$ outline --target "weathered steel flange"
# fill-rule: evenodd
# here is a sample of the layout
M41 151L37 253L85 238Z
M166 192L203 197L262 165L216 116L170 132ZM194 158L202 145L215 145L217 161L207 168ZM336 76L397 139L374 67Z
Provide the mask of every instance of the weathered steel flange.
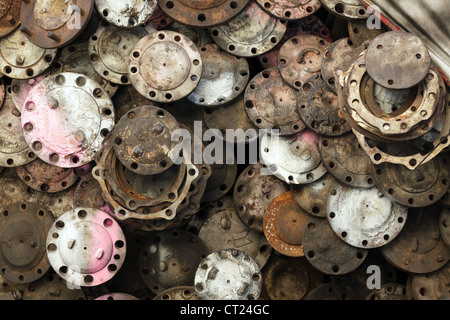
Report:
M356 0L320 0L321 4L329 11L334 15L345 20L349 20L364 19L368 18L371 14L360 1Z
M31 89L50 74L48 72L44 72L44 73L36 77L28 79L13 79L11 82L11 87L7 87L11 89L10 96L13 100L15 106L21 113L23 108L25 101Z
M152 15L149 19L146 25L150 24L155 28L158 30L164 29L169 26L175 21L167 15L160 7L158 3Z
M430 273L424 274L415 274L411 275L411 289L413 296L414 300L450 300L450 265L448 262L445 266L440 269Z
M163 291L156 296L153 300L174 300L178 301L181 300L199 300L199 298L196 293L195 288L196 287L190 286L176 286L178 287L173 287Z
M266 11L271 14L280 19L291 20L296 20L304 18L316 12L321 6L320 0L304 1L306 0L257 0L257 3Z
M20 24L20 13L22 1L18 0L1 0L0 22L0 37L5 37L16 29Z
M147 22L153 14L157 5L157 0L138 0L127 2L122 2L111 0L95 0L95 5L102 18L111 23L119 27L128 28L133 28Z
M367 300L387 300L391 301L396 300L408 300L406 296L406 288L404 285L396 283L389 283L382 285L380 289L373 290L373 292L368 295L366 299Z
M440 233L443 240L449 248L450 246L450 209L448 208L443 208L441 212L439 220Z
M60 277L54 272L50 272L40 279L29 284L26 290L23 294L23 300L63 300L67 301L72 300L86 300L86 296L81 288L75 288L68 284L64 279Z
M389 30L391 30L383 24L380 24L382 28L374 28L370 29L368 26L368 19L360 19L358 20L348 20L348 30L349 36L352 42L357 46L361 46L364 42L373 40L376 37Z

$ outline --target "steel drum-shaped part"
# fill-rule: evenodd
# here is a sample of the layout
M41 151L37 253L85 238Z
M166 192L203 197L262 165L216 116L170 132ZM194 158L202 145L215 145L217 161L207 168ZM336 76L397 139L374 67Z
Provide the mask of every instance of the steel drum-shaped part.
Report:
M125 2L110 0L95 0L95 5L99 13L103 19L119 27L128 28L133 28L147 22L153 14L157 6L157 0L137 0Z
M29 202L24 202L23 201L4 207L0 215L0 228L1 242L0 253L1 275L11 282L18 283L30 283L35 281L42 277L50 268L50 263L45 253L45 243L48 232L54 220L50 212L38 204Z
M407 208L394 203L380 192L378 188L354 188L342 185L340 185L335 188L330 190L327 202L327 218L333 230L342 240L355 247L368 249L380 247L385 245L392 241L402 230L406 221L407 213Z
M0 14L0 37L2 38L6 36L15 30L20 24L20 13L22 1L18 0L2 0L0 3L1 7Z
M130 79L132 84L140 94L152 101L168 103L182 99L192 93L197 86L201 78L203 67L200 52L193 42L187 37L180 33L169 31L159 31L150 34L141 39L132 50L129 59L129 65Z
M306 257L313 266L326 274L333 275L340 275L352 272L358 268L364 261L368 254L368 250L355 247L346 243L338 237L330 226L327 220L323 219L311 219L307 224L303 231L302 242L302 246Z
M279 73L278 69L270 69L262 71L258 74L250 81L244 94L245 104L245 109L250 120L258 127L262 129L267 129L278 128L280 131L280 135L288 135L298 133L305 129L306 127L300 116L296 107L297 101L297 92L286 84Z
M287 183L292 184L302 184L311 183L319 179L326 174L326 170L322 163L318 148L318 142L319 138L317 134L309 130L305 130L295 135L286 137L264 135L261 142L261 162L268 167L267 174L271 173Z
M190 286L178 286L176 287L170 288L159 293L153 300L173 300L177 301L190 300L199 300L199 298L196 293L195 288L196 287Z
M204 0L191 1L185 0L158 0L158 3L162 11L163 11L173 19L187 25L194 27L204 28L223 24L237 15L245 8L249 1L250 0L220 0L216 1Z
M186 286L193 283L197 268L200 263L209 253L207 248L201 239L185 230L179 229L172 229L170 230L153 233L142 247L139 258L139 272L146 286L156 294L160 294L163 291L176 286Z
M236 57L226 52L220 51L216 46L210 45L200 47L201 56L203 64L203 72L197 87L186 99L197 105L207 107L214 107L226 104L234 100L245 90L250 75L249 65L246 59Z
M324 7L334 15L342 19L347 20L353 20L364 19L368 18L371 14L369 10L366 10L365 6L361 2L357 0L320 0L323 7Z
M78 208L67 212L58 218L52 226L48 233L46 247L47 255L53 268L57 274L73 285L85 287L97 286L111 279L120 269L124 261L126 252L126 241L120 226L105 212L90 208Z
M142 106L133 109L120 119L115 127L114 134L114 150L120 162L128 169L138 174L145 175L157 174L165 171L173 165L172 156L172 152L178 142L172 140L175 131L180 129L178 122L172 115L163 109L151 106Z
M62 73L62 74L50 76L43 80L31 90L25 102L21 118L25 139L33 151L40 159L50 164L65 168L79 167L92 161L104 138L110 131L114 125L114 109L110 97L99 84L83 75L74 73Z
M198 267L195 276L195 289L199 298L203 300L258 300L262 289L262 282L261 271L257 264L252 258L242 251L234 249L224 249L212 253L202 260Z
M403 31L391 31L381 34L372 40L367 50L365 61L369 75L379 84L387 88L396 89L404 89L413 87L423 80L427 75L431 66L431 60L428 49L419 37ZM413 74L409 70L414 70Z
M435 206L409 209L407 221L401 233L390 243L380 248L380 251L387 260L398 269L411 273L423 274L430 273L439 269L445 265L450 259L450 250L440 235L439 224L439 215L440 213Z
M46 49L39 47L28 40L26 36L21 31L17 30L15 32L0 40L0 68L1 72L11 78L18 79L27 79L34 78L48 69L55 59L57 53L57 49Z
M126 29L109 25L100 24L95 33L90 38L88 47L90 62L97 73L106 80L119 85L130 85L128 63L128 59L130 54L134 47L147 33L145 29L141 27L137 27L132 29Z
M332 44L319 36L305 34L303 35L298 35L285 42L280 49L278 55L278 68L284 81L295 90L299 90L306 80L320 72L323 57L327 49Z
M224 50L234 55L242 57L254 57L262 54L274 48L282 38L286 30L286 23L272 16L264 11L254 2L250 2L250 4L237 16L227 23L216 27L211 28L211 34L215 43Z
M291 20L296 20L304 18L316 12L321 6L320 0L261 0L257 0L257 3L266 11L271 14L280 19Z
M353 187L359 187L366 188L374 186L372 163L367 155L358 143L358 141L352 133L338 137L321 137L319 142L321 158L325 167L336 179L343 183Z
M94 1L88 0L35 0L37 1L22 2L20 13L21 26L20 31L24 33L31 42L40 47L48 49L53 48L59 48L66 45L71 42L82 33L87 26L94 11Z

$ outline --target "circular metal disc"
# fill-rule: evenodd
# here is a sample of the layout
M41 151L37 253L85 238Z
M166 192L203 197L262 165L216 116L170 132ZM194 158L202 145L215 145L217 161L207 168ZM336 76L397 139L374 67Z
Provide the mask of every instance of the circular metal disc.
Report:
M11 78L18 79L29 79L37 76L49 68L56 56L57 49L47 49L41 48L31 43L21 31L17 30L15 32L0 40L0 71L4 74Z
M65 72L69 72L83 74L87 77L99 83L112 98L120 86L101 77L94 68L89 55L89 41L84 41L71 44L62 48L60 56L57 62L52 70L52 74L56 74ZM126 60L129 59L127 55Z
M440 233L443 240L450 249L450 208L446 208L441 211L439 222L440 232Z
M450 300L450 265L448 262L444 267L438 270L431 273L420 275L416 274L412 275L411 283L411 287L414 300Z
M265 210L272 200L289 190L287 184L286 184L272 175L267 175L261 172L262 166L260 163L249 166L243 171L236 181L233 196L234 206L240 218L245 225L251 229L261 233L264 233L263 224L263 219Z
M364 42L373 40L376 37L389 30L391 30L383 24L381 24L381 29L375 28L369 29L367 24L368 20L364 19L357 20L348 20L348 30L349 36L353 43L357 46L361 46Z
M330 226L327 220L323 219L311 219L307 224L303 231L302 242L302 246L306 257L313 266L326 274L334 275L345 274L349 273L357 269L364 261L368 254L368 250L358 248L350 245L343 241L338 237Z
M22 2L20 13L21 26L20 31L24 33L31 42L42 48L58 48L68 44L81 34L87 26L94 11L94 1L88 0L35 0L37 1Z
M448 190L448 182L450 179L450 173L448 163L448 158L443 155L439 155L430 161L411 170L402 165L387 163L377 165L373 165L375 183L386 196L392 200L406 207L425 207L437 202Z
M53 217L50 212L36 203L26 202L22 201L11 205L4 208L0 215L0 228L1 242L0 253L1 275L11 282L18 283L31 283L42 277L50 268L50 264L45 252L45 241L49 230L53 222Z
M389 284L385 284L379 289L374 290L371 294L370 293L366 299L367 300L387 300L391 301L400 300L408 300L406 296L406 288L404 285L395 283L387 283Z
M310 218L308 214L300 208L294 200L290 191L280 195L271 202L265 211L263 223L264 229L264 234L269 242L273 249L282 254L287 256L296 257L304 256L304 252L302 242L303 231Z
M21 124L21 113L17 110L11 97L11 94L7 93L5 100L0 110L0 135L1 139L0 158L0 166L5 167L18 167L26 164L36 159L36 155L29 147L24 137ZM6 91L11 89L9 86Z
M429 71L431 66L431 61L428 49L422 41L416 36L410 33L399 31L391 31L382 34L373 39L368 48L365 59L368 73L377 83L387 88L396 89L404 89L412 87L416 85L423 80Z
M95 5L100 15L107 21L119 27L132 28L143 24L148 21L154 12L157 5L157 0L139 0L124 2L109 0L95 0Z
M333 14L345 20L365 19L369 17L371 14L359 0L320 0L322 5Z
M169 30L174 31L184 35L194 42L197 47L201 47L210 45L214 44L212 38L208 29L202 29L191 27L175 21L166 29Z
M94 81L80 74L70 73L62 73L62 74L50 76L43 80L31 90L25 102L21 119L25 138L28 144L42 161L64 168L79 167L92 161L104 138L114 126L114 109L109 95Z
M75 285L86 287L100 285L111 279L120 269L124 261L126 252L125 237L118 223L114 220L106 213L96 209L88 208L78 208L67 212L59 217L48 232L46 250L47 248L47 255L54 270L63 278L68 282Z
M350 132L351 128L344 118L340 117L340 108L337 95L328 87L320 75L315 75L305 81L303 85L300 89L297 98L297 104L298 112L305 125L315 132L325 136L339 136Z
M401 233L389 244L380 248L380 251L387 260L398 269L412 273L430 273L439 269L445 265L450 259L450 249L448 248L440 235L439 224L439 217L440 213L434 205L429 207L409 209L407 221Z
M159 31L150 34L140 40L133 49L129 59L129 69L131 82L138 92L148 99L154 101L166 103L179 100L189 95L197 86L201 78L203 67L200 52L190 39L180 33L169 31Z
M30 163L16 168L17 173L22 180L30 187L38 191L53 193L64 190L72 186L79 178L72 167L67 169L51 165L39 159L37 159Z
M262 287L262 279L260 269L255 261L248 255L240 250L232 249L224 249L212 253L202 260L195 274L195 289L199 298L203 300L257 300L260 295Z
M22 1L18 0L2 0L0 3L1 7L0 14L0 37L5 37L16 29L20 24L20 13Z
M330 224L335 233L344 241L353 246L367 249L380 247L385 245L392 241L401 231L405 223L407 215L407 208L403 207L392 202L387 198L375 187L367 189L359 188L353 188L339 184L335 189L331 189L327 201L327 217Z
M153 233L141 249L139 260L139 268L141 277L150 290L152 290L155 294L159 294L163 291L176 286L183 286L192 284L194 280L196 270L201 261L209 254L208 250L202 240L189 232L181 229L171 229L173 230Z
M264 10L278 18L288 20L296 20L304 18L316 12L321 6L320 0L311 0L313 1L303 0L257 0L257 2Z
M190 286L177 286L163 291L154 298L153 300L173 300L177 301L190 300L199 300L199 298L196 293L195 288L196 287Z
M294 199L301 208L306 211L311 215L315 217L322 218L326 218L327 213L326 210L326 203L329 191L331 189L340 183L330 174L328 172L324 177L312 183L300 185L291 185L291 192Z
M297 90L301 88L304 82L314 75L320 72L322 60L325 52L331 43L324 39L314 35L304 34L302 35L298 35L285 42L280 49L278 55L278 68L280 71L282 77L288 85Z
M11 95L10 95L13 100L15 106L21 113L23 108L24 103L31 89L48 76L48 72L44 72L44 73L34 78L19 80L21 79L13 79L11 82Z
M209 27L225 23L234 17L245 8L249 0L215 0L217 1L203 0L192 1L186 0L158 0L160 8L168 15L175 20L187 25L195 27Z
M144 28L138 27L131 29L126 29L104 24L100 24L95 33L90 38L88 48L90 61L96 72L103 78L113 83L121 85L126 85L130 84L129 76L128 61L129 56L134 47L147 33Z
M146 175L162 173L172 166L172 151L177 144L172 138L174 131L180 128L176 119L169 113L161 108L150 106L142 106L131 110L125 116L120 119L115 128L114 133L114 149L119 160L126 168L138 174Z
M151 24L155 29L160 30L165 28L170 25L175 21L172 19L162 10L159 5L157 5L152 15L148 21L146 25Z
M326 174L326 170L321 161L318 148L318 142L319 138L317 134L308 130L304 130L296 135L287 137L271 136L264 135L261 142L261 151L262 149L261 162L269 168L267 174L271 173L287 183L292 184L304 184L313 182L319 179Z
M245 58L240 58L219 50L216 46L210 45L200 47L201 56L203 64L203 72L199 83L195 90L186 99L197 105L207 107L213 107L223 105L232 101L238 97L240 93L245 90L249 77L249 64Z
M282 38L286 30L286 23L270 15L264 11L254 2L250 2L250 4L237 16L226 24L211 28L211 34L215 43L219 45L224 50L234 55L244 57L252 57L260 55L270 50L276 46Z
M286 85L277 69L269 69L261 72L254 77L248 85L244 95L246 111L249 119L257 126L263 129L271 129L275 127L280 130L280 135L288 135L297 133L305 129L305 125L301 119L296 107L297 94L295 90Z
M366 188L374 186L372 163L367 155L361 147L353 134L351 133L340 137L320 137L320 150L321 158L325 167L336 179L345 184L354 187L359 187Z

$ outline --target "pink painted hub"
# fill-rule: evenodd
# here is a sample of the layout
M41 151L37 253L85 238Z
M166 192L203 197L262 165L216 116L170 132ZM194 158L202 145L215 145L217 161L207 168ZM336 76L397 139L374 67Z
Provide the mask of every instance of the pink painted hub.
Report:
M58 75L48 77L35 86L30 92L24 104L22 115L22 127L26 141L39 158L50 164L65 168L80 167L92 161L104 138L114 126L114 111L112 102L108 94L103 90L99 84L83 75L74 73L62 73Z

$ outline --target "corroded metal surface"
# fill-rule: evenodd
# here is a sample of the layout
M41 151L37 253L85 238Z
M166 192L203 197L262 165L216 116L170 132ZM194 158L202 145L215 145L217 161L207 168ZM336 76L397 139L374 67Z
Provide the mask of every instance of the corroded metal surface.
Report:
M23 300L63 300L67 301L72 300L86 300L86 296L82 289L78 288L69 288L65 280L60 277L54 272L50 272L38 281L29 284L23 294Z
M379 289L373 291L375 292L370 293L366 299L367 300L407 300L406 293L406 287L403 285L395 283L387 283L389 284L385 284Z
M196 293L195 291L195 287L191 286L180 286L171 288L168 289L163 291L154 298L153 300L199 300L199 298Z
M132 28L143 24L149 20L155 11L157 4L157 0L137 0L126 3L112 0L95 0L95 5L102 18L111 23L120 27L128 28Z
M438 270L430 273L424 274L415 274L411 276L411 289L413 296L414 300L446 300L450 299L450 265L447 263L445 266Z
M15 30L20 24L20 17L21 5L22 1L18 0L4 0L0 2L1 9L0 12L0 37L6 36Z
M348 20L366 19L371 15L370 11L366 10L365 6L361 2L357 0L319 0L324 7L335 15L343 19Z
M293 0L257 0L258 4L269 13L281 19L290 20L296 20L304 18L316 12L321 6L320 0Z

